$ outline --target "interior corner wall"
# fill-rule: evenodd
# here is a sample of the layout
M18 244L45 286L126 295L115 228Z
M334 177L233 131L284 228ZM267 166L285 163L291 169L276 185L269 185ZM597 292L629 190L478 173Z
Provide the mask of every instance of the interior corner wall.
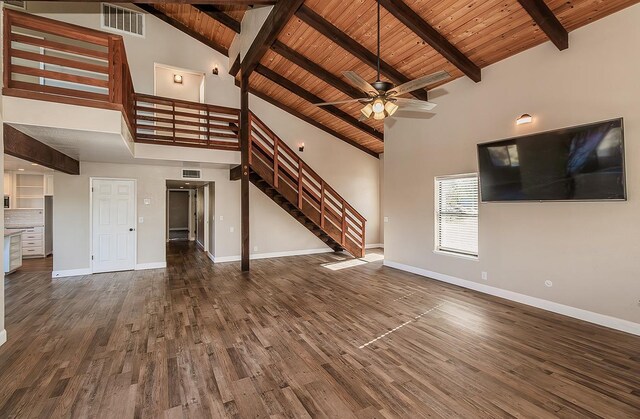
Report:
M4 269L4 256L0 261L0 278L2 279L0 282L0 346L6 341L7 336L5 328L5 314ZM3 109L2 100L0 100L0 146L4 151L3 124ZM3 21L4 3L0 5L0 34L4 34L3 27ZM0 226L3 232L4 230L4 205L0 211ZM0 62L0 80L4 80L3 75L3 64ZM4 159L1 159L0 166L0 173L4 173ZM4 255L4 239L0 244L0 254ZM0 42L0 57L3 56L3 42Z
M390 218L385 230L385 257L388 263L435 273L610 317L639 324L640 266L640 110L638 74L640 69L640 5L636 5L570 33L570 49L560 52L549 42L483 69L483 80L477 85L467 79L460 79L444 86L437 96L438 107L432 119L398 119L388 122L385 128L384 215ZM479 261L473 261L434 253L434 176L477 172L476 144L484 142L610 119L624 116L628 202L485 203L479 206ZM524 112L533 115L535 123L517 127L514 120ZM483 271L488 273L488 281L480 280ZM545 280L552 280L553 287L545 286Z

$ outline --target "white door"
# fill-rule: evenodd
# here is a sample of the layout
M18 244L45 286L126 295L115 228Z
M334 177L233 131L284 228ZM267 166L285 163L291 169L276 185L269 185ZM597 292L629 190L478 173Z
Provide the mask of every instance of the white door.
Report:
M92 260L94 273L130 270L135 269L136 241L135 182L131 180L92 179Z

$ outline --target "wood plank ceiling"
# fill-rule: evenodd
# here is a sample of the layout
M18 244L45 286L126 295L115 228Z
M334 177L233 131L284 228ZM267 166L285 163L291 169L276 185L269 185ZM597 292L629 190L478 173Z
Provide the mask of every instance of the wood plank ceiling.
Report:
M384 145L382 139L383 123L378 121L357 122L361 105L338 105L334 111L313 106L308 100L314 97L327 101L347 99L355 93L342 83L339 90L333 81L337 78L343 80L342 71L353 70L372 82L376 77L376 72L356 51L339 45L335 37L326 34L327 23L371 52L376 52L376 0L307 0L281 32L272 48L263 56L257 69L251 74L250 85L252 90L287 109L292 109L359 145L373 154L383 153ZM547 41L553 35L544 24L542 29L534 20L534 15L523 8L548 7L567 32L571 31L636 3L640 0L488 0L478 1L456 0L384 0L381 14L382 28L382 59L404 77L412 79L440 70L447 70L454 79L471 74L468 67L454 65L390 12L393 5L408 6L423 21L445 38L448 43L480 69ZM190 5L184 4L156 4L154 7L228 50L236 32ZM240 21L245 13L244 6L218 6L235 20ZM315 24L318 20L325 21L322 29ZM317 76L319 70L331 73ZM389 80L389 74L383 74L383 79ZM557 46L563 41L555 39Z

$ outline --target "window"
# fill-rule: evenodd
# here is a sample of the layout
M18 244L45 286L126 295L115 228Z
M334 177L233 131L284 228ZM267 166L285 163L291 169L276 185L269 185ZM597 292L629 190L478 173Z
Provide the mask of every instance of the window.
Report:
M436 225L435 250L460 255L474 257L478 257L478 178L476 174L439 177L435 177L435 213Z
M109 29L119 32L137 35L144 36L144 14L130 9L106 3L102 3L102 13L101 24L102 28Z

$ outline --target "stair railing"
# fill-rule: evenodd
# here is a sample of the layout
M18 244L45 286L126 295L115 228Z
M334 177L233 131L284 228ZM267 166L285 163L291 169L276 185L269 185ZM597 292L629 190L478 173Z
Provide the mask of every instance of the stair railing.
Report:
M236 151L240 150L238 129L239 123L239 110L232 108L142 94L135 94L135 118L136 130L135 134L136 142L142 143L184 146Z
M344 248L356 257L363 257L365 252L365 241L366 219L359 213L312 169L285 143L254 114L250 112L249 121L250 130L249 163L252 169L273 186L276 190Z
M133 84L122 37L46 18L4 8L3 35L4 95L82 106L119 110L123 113L126 121L133 132L133 111L134 91Z

